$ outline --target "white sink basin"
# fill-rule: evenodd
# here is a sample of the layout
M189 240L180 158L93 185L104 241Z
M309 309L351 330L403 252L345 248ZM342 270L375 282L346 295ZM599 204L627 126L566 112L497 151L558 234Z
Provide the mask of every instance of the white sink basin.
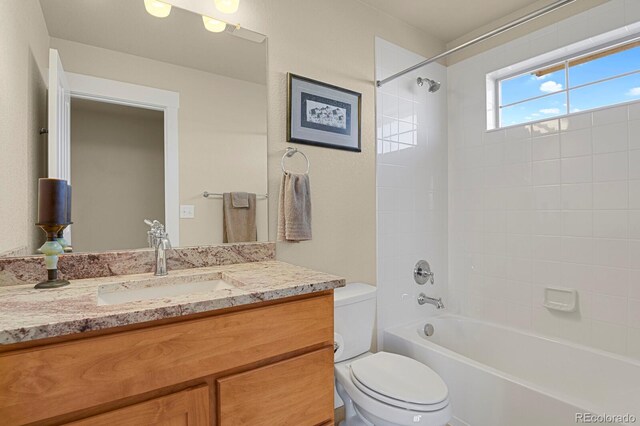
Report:
M188 295L205 295L209 293L213 293L222 289L230 289L235 287L221 279L206 279L201 281L164 283L160 284L143 284L139 285L123 284L110 284L104 285L98 288L98 305L112 305L132 302L166 298Z

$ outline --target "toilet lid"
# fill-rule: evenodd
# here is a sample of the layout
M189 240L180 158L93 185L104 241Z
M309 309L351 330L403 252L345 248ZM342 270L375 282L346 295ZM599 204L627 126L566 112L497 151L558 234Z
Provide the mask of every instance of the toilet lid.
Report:
M379 352L373 355L354 361L351 365L351 372L358 381L375 392L396 400L425 405L437 404L445 400L448 395L448 390L446 385L439 375L425 365L408 357L384 352Z

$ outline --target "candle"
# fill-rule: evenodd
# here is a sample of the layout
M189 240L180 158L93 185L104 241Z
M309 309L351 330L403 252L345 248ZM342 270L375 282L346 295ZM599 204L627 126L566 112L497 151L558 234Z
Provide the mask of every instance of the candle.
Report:
M70 224L71 222L72 202L72 187L68 183L67 188L67 197L66 212L67 210L66 219L67 217L66 223Z
M38 224L67 224L67 182L61 179L45 178L41 178L39 181L38 220Z

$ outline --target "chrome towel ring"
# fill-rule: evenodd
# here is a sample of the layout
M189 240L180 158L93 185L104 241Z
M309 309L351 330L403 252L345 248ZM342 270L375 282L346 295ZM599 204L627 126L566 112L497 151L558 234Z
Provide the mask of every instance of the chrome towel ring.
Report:
M310 163L308 158L307 157L303 152L298 150L297 148L287 147L286 151L283 156L281 162L281 167L284 174L289 174L290 172L286 169L284 164L285 158L289 158L296 154L297 153L303 156L306 161L307 167L305 173L305 174L309 174Z

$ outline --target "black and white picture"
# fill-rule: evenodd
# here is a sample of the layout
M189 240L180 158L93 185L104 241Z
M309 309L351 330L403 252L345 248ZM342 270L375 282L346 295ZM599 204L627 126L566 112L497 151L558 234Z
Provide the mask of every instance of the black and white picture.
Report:
M315 124L318 124L342 130L346 129L347 108L343 108L326 103L317 102L317 101L308 100L306 103L306 108L307 122Z
M301 123L303 127L311 128L331 132L348 135L350 134L351 105L350 104L302 92L301 95L301 108L305 115Z
M288 141L360 152L360 94L313 80L291 74L289 74L288 125Z

